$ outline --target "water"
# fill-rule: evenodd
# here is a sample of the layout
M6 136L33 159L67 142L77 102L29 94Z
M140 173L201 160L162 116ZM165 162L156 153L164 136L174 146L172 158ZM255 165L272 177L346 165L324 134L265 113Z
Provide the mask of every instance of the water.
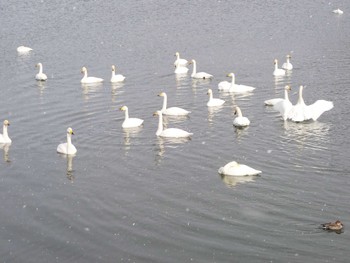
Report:
M318 230L318 224L338 219L348 226L349 179L349 144L347 138L350 121L348 117L349 56L349 4L345 1L246 1L198 1L75 1L15 1L1 3L1 60L0 65L1 93L0 117L10 120L9 134L13 141L12 146L2 148L0 166L0 234L0 262L347 262L350 255L348 249L349 231L339 235ZM263 100L282 96L285 84L292 85L291 99L295 103L298 85L305 84L304 97L308 105L318 99L333 100L335 108L323 114L317 122L306 124L283 123L276 112L263 106ZM162 99L156 96L162 91L167 92L169 105L182 107L192 112L188 118L169 118L165 120L169 127L179 127L195 133L190 141L175 141L159 139L155 136L157 118L151 115L161 107ZM186 59L196 58L198 69L215 75L212 81L193 81L188 75L181 78L173 74L174 55L177 50ZM263 171L262 176L242 178L222 177L217 174L217 169L233 159ZM231 71L236 73L236 82L257 87L252 96L235 96L217 92L217 85ZM56 146L65 140L66 130L70 125L74 130L73 142L79 151L75 157L63 157L56 153ZM288 53L292 54L293 72L285 78L275 80L272 75L274 58L279 59L281 65ZM138 130L124 131L121 126L124 116L119 109L123 104L129 107L131 117L144 118L144 126ZM235 105L239 105L252 124L246 130L236 130L232 125ZM82 66L86 66L91 76L103 77L106 81L100 86L87 87L80 84ZM207 88L212 88L215 96L227 100L220 110L207 110ZM126 82L118 86L108 83L111 64L116 64L118 72L126 76ZM37 62L42 62L49 81L38 84L34 79ZM25 44L35 50L28 55L19 56L15 48ZM330 12L338 7L345 11L341 17Z

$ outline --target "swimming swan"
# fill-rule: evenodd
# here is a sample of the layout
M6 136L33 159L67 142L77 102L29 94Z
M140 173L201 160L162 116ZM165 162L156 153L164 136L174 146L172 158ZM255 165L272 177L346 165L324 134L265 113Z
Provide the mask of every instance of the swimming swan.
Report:
M278 111L279 111L283 119L283 120L287 120L289 112L293 106L289 99L288 93L291 89L289 85L287 85L286 87L285 85L284 95L284 99L273 99L269 101L276 100L281 100L279 101L273 105L273 108Z
M26 53L32 51L33 49L29 47L24 46L20 46L18 47L17 48L17 52L20 53Z
M179 52L177 52L175 53L176 59L174 63L174 65L177 69L177 67L185 67L188 63L189 62L185 59L180 58L180 56Z
M300 86L299 91L299 95L297 103L288 111L287 119L288 119L294 122L301 122L305 121L310 120L316 121L325 111L329 111L330 110L334 107L333 102L324 100L318 100L314 103L310 105L306 105L303 98L302 94L304 86Z
M333 10L332 12L336 14L343 14L343 11L338 8L338 9Z
M59 144L57 148L57 152L62 154L73 155L77 152L77 151L76 147L72 144L71 140L71 136L74 135L73 129L69 127L67 130L67 142L65 143Z
M274 68L273 75L276 76L285 76L286 72L284 69L282 69L278 68L278 60L276 59L274 60L274 64L275 70Z
M84 84L100 83L104 81L103 80L102 78L92 77L88 77L87 69L86 67L82 67L81 72L82 73L84 74L83 78L81 79L81 83Z
M220 167L218 171L218 173L222 175L237 176L247 176L256 175L262 173L262 171L257 170L246 165L237 163L236 161L234 161L227 163L224 167Z
M115 74L116 70L116 68L113 64L112 66L112 73L111 80L109 80L113 83L122 82L125 80L125 76L124 76L120 74Z
M4 120L3 125L3 134L0 134L0 143L3 144L11 144L12 141L8 135L8 130L7 132L8 127L10 124L8 120Z
M170 128L164 129L163 126L162 112L161 111L157 111L152 115L155 116L159 116L158 128L156 132L156 135L161 137L178 138L184 138L192 136L193 134L181 129L175 128Z
M231 77L231 82L225 81L221 81L218 85L218 90L233 93L243 93L252 92L255 88L250 86L238 84L235 83L235 74L231 72L231 73L228 74L227 77Z
M267 106L273 106L280 102L284 100L288 100L289 101L288 93L291 89L289 85L286 85L285 87L284 98L275 98L263 101L265 102L263 103Z
M39 81L46 81L47 79L46 73L45 75L43 72L43 68L42 63L38 63L37 62L36 67L39 67L39 72L36 74L35 79Z
M242 113L239 107L237 106L236 105L234 114L238 116L233 120L233 125L237 127L242 127L249 126L250 122L248 118L247 117L243 117L242 114Z
M293 65L290 63L291 55L288 54L286 57L286 61L284 64L283 62L282 69L288 70L292 70L293 69Z
M167 95L165 92L161 92L158 96L163 97L163 105L161 111L163 115L181 116L187 115L191 112L179 107L171 107L167 108Z
M185 66L176 66L174 72L176 74L184 74L188 72L190 70Z
M213 98L213 93L211 89L208 89L207 93L209 96L209 101L207 102L207 106L210 107L215 107L223 105L225 102L224 100L217 98Z
M192 78L199 79L209 79L213 78L213 75L209 74L205 72L197 72L196 66L196 62L193 58L189 63L189 64L193 64L193 70L191 76Z
M122 111L125 111L125 119L122 124L122 127L125 128L131 128L138 127L142 125L144 121L143 119L135 118L129 118L128 109L128 107L127 106L123 106L119 109Z

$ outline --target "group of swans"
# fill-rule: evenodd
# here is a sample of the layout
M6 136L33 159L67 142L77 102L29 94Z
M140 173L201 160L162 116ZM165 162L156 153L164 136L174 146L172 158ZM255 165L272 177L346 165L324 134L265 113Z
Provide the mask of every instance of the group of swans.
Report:
M175 69L174 73L179 74L183 74L188 72L190 70L186 67L191 64L193 65L191 76L191 77L195 79L212 79L213 77L214 76L210 74L205 72L197 72L197 65L195 60L193 59L189 61L185 59L181 58L179 52L177 52L175 53L176 59L174 63Z
M286 57L286 61L287 62L283 63L282 68L279 68L278 65L278 61L276 58L274 61L274 68L273 75L277 77L281 76L285 76L287 71L289 71L293 69L293 66L290 61L291 59L291 55L288 54Z

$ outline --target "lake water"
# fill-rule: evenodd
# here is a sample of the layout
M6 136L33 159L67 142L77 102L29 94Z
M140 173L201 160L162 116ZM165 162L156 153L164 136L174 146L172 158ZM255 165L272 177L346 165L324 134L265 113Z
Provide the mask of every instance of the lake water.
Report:
M1 2L0 79L1 96L0 111L1 121L10 120L9 134L12 139L12 146L3 146L0 153L0 262L348 262L350 235L346 228L349 224L350 174L348 133L350 124L349 114L350 30L350 6L348 0L330 1L276 1L241 0L235 1L92 1L19 1ZM275 111L264 106L263 100L282 96L285 84L292 86L291 99L295 104L299 85L305 85L304 98L308 105L320 99L333 100L335 107L321 116L316 122L298 124L283 121ZM167 92L169 105L182 107L192 112L187 118L165 118L166 126L182 128L194 133L192 140L180 141L159 139L155 134L159 120L151 115L162 106L161 90ZM177 76L173 73L176 50L186 59L196 59L198 69L215 75L212 81L193 81L189 75ZM219 176L217 170L233 159L262 171L261 176L240 178ZM217 90L217 84L230 72L236 73L236 82L256 87L250 96L228 95ZM73 142L78 151L75 157L65 157L56 153L57 145L65 141L68 126L74 129ZM292 54L293 71L284 78L275 79L272 75L274 58L284 63L286 54ZM127 104L131 116L144 119L143 128L124 131L121 126L125 114L118 109ZM247 129L237 130L232 126L236 104L252 123ZM80 84L82 66L88 67L89 75L105 78L102 85L86 86ZM319 224L340 219L345 225L345 231L340 234L326 232L318 228ZM227 101L221 109L209 110L206 105L208 88L212 88L215 96ZM127 76L123 84L113 85L109 82L112 64L117 65L117 72ZM44 84L34 80L37 62L42 62L48 79ZM15 49L21 45L31 46L34 50L27 55L19 55ZM331 13L337 7L345 11L343 16Z

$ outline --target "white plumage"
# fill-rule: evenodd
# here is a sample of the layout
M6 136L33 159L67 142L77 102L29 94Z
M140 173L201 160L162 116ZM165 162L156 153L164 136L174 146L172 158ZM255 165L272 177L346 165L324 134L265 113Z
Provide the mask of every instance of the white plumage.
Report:
M82 67L81 72L82 73L84 74L83 78L81 79L81 83L84 84L88 84L99 83L103 82L103 79L102 78L92 77L88 77L87 69L86 67Z
M37 63L36 66L37 67L39 68L39 72L36 74L35 79L39 81L46 81L47 79L46 73L45 75L43 72L43 68L42 63Z
M224 167L220 167L218 171L219 174L233 176L243 176L256 175L262 173L262 171L258 170L257 170L246 165L237 163L236 161L234 161L227 163Z
M112 72L111 80L109 80L113 83L123 82L125 80L125 76L124 76L121 74L116 74L116 69L115 65L113 65L111 66Z
M12 141L8 135L8 127L10 124L8 120L4 120L3 125L3 132L4 133L0 134L0 144L11 144Z
M196 63L196 62L193 58L189 63L189 64L193 64L193 70L191 76L192 78L199 79L209 79L213 78L213 75L210 74L205 72L197 72Z
M164 129L163 124L162 116L162 112L161 111L157 111L152 115L157 116L158 116L158 128L156 132L156 135L161 137L176 138L186 138L191 136L194 134L178 128L170 128Z
M233 125L237 127L242 127L249 126L250 124L250 122L248 118L243 116L241 111L239 107L237 105L235 108L235 115L237 115L237 116L233 121Z
M223 81L219 82L218 86L218 90L233 93L243 93L252 92L255 88L250 86L238 84L235 83L235 74L231 72L231 73L228 74L227 77L231 77L231 82L225 81Z
M273 75L276 76L285 76L286 73L284 69L278 68L278 61L276 58L274 61L274 68Z
M125 112L125 118L122 124L122 127L125 128L133 128L138 127L142 125L144 121L143 119L135 118L129 118L128 107L126 106L122 106L120 109L120 110Z
M67 130L67 141L66 143L62 143L58 145L57 150L58 153L70 155L74 155L77 151L76 147L72 144L71 140L71 136L74 135L73 129L69 127Z
M179 107L171 107L167 108L167 95L165 92L161 92L158 96L163 97L163 105L161 111L163 115L181 116L187 115L191 112Z
M207 106L210 107L215 107L223 105L225 102L224 100L217 98L213 98L213 93L211 89L208 89L207 93L209 96L209 101L207 102Z

